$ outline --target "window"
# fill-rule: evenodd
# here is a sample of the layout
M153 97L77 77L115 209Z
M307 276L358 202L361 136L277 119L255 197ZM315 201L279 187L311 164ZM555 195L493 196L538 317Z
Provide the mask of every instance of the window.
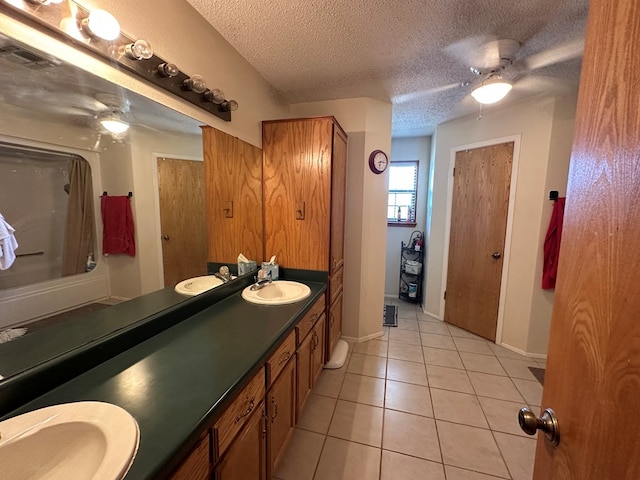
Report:
M417 190L418 168L418 161L404 161L400 162L391 162L389 169L389 178L388 199L387 220L389 225L404 225L415 226L416 222L416 204Z

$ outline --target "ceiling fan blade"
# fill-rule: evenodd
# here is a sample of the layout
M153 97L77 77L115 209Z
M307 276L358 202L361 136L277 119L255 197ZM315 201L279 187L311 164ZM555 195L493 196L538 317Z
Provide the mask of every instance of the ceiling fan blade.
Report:
M477 35L479 36L469 37L449 45L444 48L444 52L459 61L462 66L466 69L473 66L477 66L478 61L482 58L483 47L489 44L496 39L492 37L484 35Z
M577 39L529 56L518 63L517 67L527 71L531 71L578 58L582 56L584 45L584 39Z
M398 104L405 103L420 99L421 98L450 90L468 85L467 82L457 82L446 85L419 91L410 92L403 94L396 95L392 97L392 104Z

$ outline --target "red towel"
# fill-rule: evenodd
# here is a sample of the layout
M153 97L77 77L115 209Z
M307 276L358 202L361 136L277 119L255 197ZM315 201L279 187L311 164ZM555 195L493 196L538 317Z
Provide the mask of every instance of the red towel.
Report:
M543 289L554 289L556 281L562 232L564 209L566 197L560 197L555 201L551 218L547 233L545 238L544 249L544 256L542 286Z
M103 255L124 253L131 256L135 256L134 226L129 196L111 196L103 195L101 198L101 209L103 224L103 246L102 251Z

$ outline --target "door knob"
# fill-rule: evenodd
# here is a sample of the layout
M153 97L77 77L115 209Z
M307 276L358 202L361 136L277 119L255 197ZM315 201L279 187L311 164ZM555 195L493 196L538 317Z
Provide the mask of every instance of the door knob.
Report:
M534 435L538 429L544 432L546 438L552 445L557 446L560 441L560 434L557 419L553 410L549 408L545 409L542 414L541 418L537 418L533 412L527 407L524 407L519 410L518 417L519 424L522 430L529 435Z
M497 259L501 258L501 254L499 252L495 252L491 255L493 259Z
M163 238L166 242L167 241L171 239L170 238L168 235L164 235Z

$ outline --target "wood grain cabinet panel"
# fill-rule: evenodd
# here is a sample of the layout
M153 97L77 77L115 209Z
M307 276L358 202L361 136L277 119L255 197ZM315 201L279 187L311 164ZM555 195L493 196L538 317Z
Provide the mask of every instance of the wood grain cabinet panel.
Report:
M219 419L215 422L213 430L214 436L214 450L216 459L221 457L232 442L234 438L251 417L252 413L257 410L265 395L265 379L264 368L261 368L235 399L233 403L228 407Z
M267 370L267 389L274 383L281 372L285 369L287 362L295 356L296 346L296 335L293 329L272 355L267 362L266 366Z
M326 347L326 317L322 316L312 330L312 334L313 342L311 364L311 387L314 387L317 379L323 369L324 363L324 358Z
M266 436L264 403L261 402L250 416L237 438L214 469L214 480L263 480L267 479L266 460Z
M210 477L210 435L208 429L206 434L202 437L198 444L181 464L173 473L169 478L172 480L208 480Z
M265 238L265 256L276 255L284 267L325 271L330 271L332 263L341 264L343 255L344 203L344 181L346 177L346 135L333 117L321 117L263 122L263 182ZM339 249L332 253L331 248ZM333 196L337 199L333 205Z
M342 332L342 311L343 297L341 292L338 297L331 305L329 309L329 316L327 322L327 360L331 357L334 348Z
M213 262L228 263L236 263L238 254L242 252L249 258L261 262L263 249L262 186L262 150L227 134L211 127L203 127L203 148L205 172L205 189L207 225L208 260Z
M322 294L320 298L316 301L309 311L305 315L296 326L297 345L299 346L318 320L324 313L326 306L325 294Z
M296 361L293 359L287 363L282 373L275 382L267 395L267 409L269 422L268 435L268 453L270 472L275 471L276 466L288 438L292 432L295 425L296 403Z

